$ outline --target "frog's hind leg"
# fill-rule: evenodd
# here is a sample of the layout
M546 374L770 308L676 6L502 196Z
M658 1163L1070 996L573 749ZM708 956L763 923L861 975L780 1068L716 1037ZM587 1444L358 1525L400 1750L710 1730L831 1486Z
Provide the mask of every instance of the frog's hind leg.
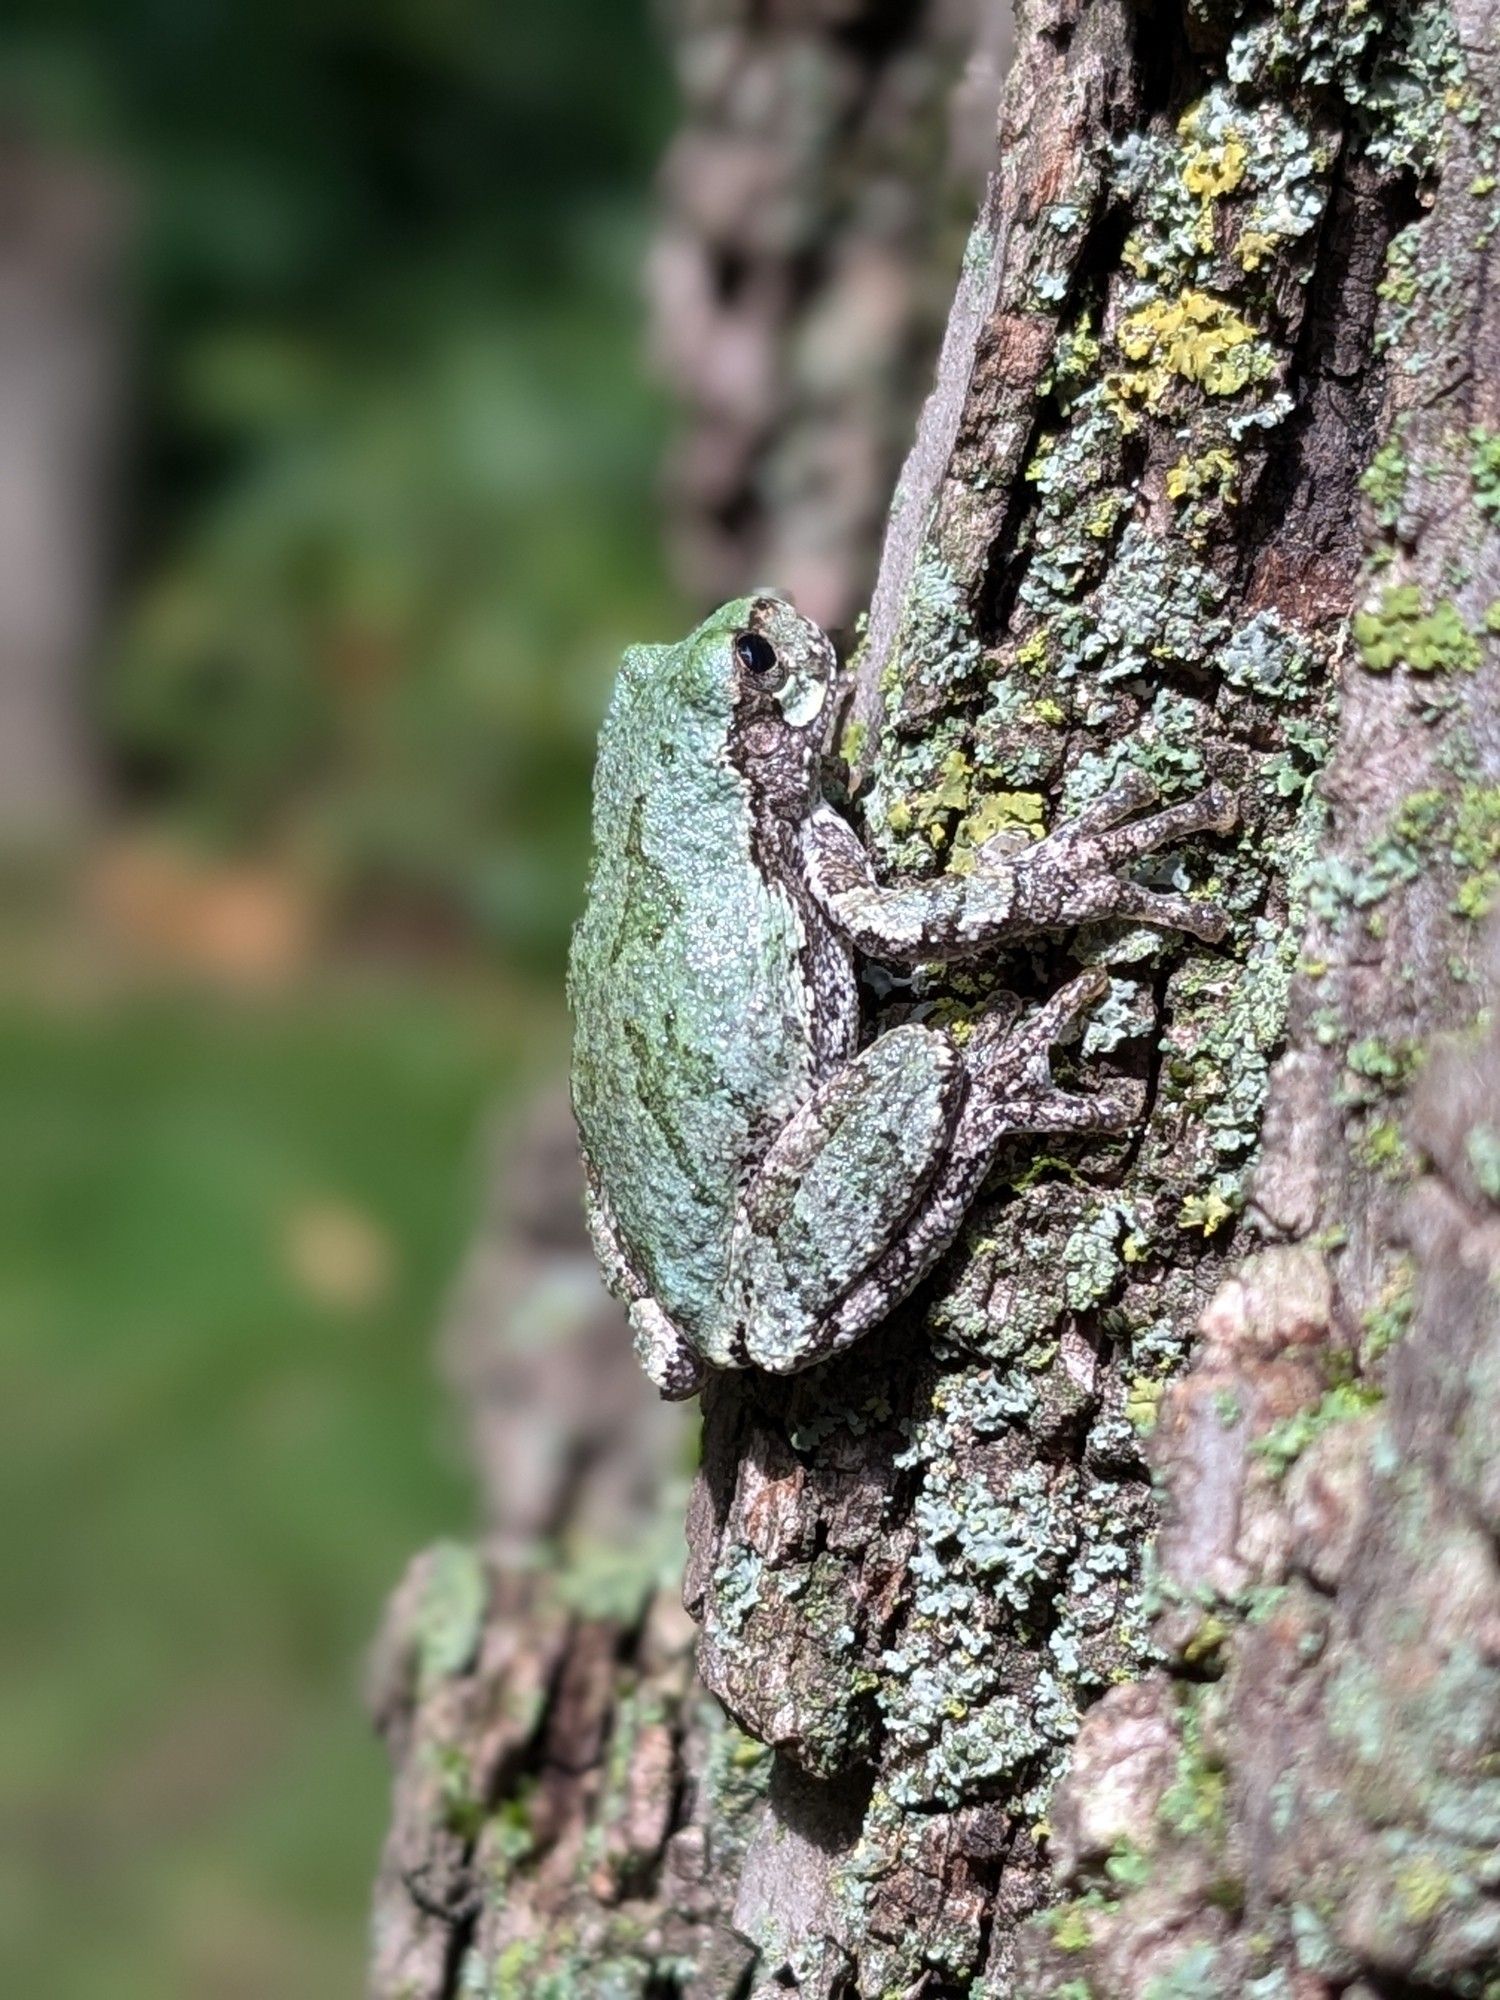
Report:
M700 1354L631 1270L609 1209L590 1172L585 1189L585 1217L594 1252L610 1294L624 1304L635 1351L649 1379L665 1400L683 1400L698 1392L706 1375Z
M801 1368L824 1352L827 1317L872 1266L888 1255L934 1179L948 1150L964 1097L964 1060L948 1036L913 1023L890 1030L832 1074L780 1132L743 1193L732 1236L721 1317L706 1351L719 1365L754 1366L779 1374Z
M967 1088L950 1147L921 1204L904 1231L840 1301L826 1321L815 1359L842 1350L880 1320L923 1278L950 1245L1004 1138L1027 1132L1098 1134L1126 1129L1139 1111L1139 1094L1122 1088L1085 1097L1060 1090L1051 1076L1051 1050L1106 993L1108 977L1097 971L1078 976L1034 1013L1017 1023L995 1016L981 1022L964 1050Z

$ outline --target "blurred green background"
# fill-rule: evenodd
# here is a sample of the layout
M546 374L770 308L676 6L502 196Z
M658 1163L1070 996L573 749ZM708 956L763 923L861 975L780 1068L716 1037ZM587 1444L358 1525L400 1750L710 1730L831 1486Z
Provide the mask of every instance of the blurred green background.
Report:
M112 563L86 725L100 758L100 812L80 850L13 876L0 1034L0 1469L9 1592L0 1665L0 1954L6 1990L36 2000L332 1999L360 1991L369 1885L385 1814L386 1766L357 1705L358 1669L386 1591L421 1543L472 1524L471 1487L432 1364L432 1333L480 1199L482 1126L561 1059L559 964L581 884L593 731L620 645L681 622L660 572L652 494L664 415L643 382L637 289L654 162L673 118L667 59L639 0L12 0L0 38L0 138L42 161L81 162L118 196L126 368L107 537Z

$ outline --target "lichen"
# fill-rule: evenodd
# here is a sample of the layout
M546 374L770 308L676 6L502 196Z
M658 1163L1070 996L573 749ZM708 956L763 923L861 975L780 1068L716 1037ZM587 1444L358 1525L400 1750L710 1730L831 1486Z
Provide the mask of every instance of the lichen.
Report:
M440 1681L462 1672L471 1660L481 1634L488 1590L482 1559L474 1546L453 1542L439 1542L426 1557L416 1624L419 1693L429 1693Z
M1275 367L1275 353L1252 326L1226 301L1199 290L1184 289L1172 300L1153 299L1125 317L1117 333L1118 346L1128 359L1140 365L1110 377L1115 393L1131 402L1143 402L1153 409L1161 406L1174 377L1201 387L1208 396L1233 396L1252 382L1266 379Z
M1416 583L1384 588L1376 610L1356 613L1352 629L1366 667L1373 672L1386 672L1399 665L1420 676L1475 670L1481 661L1480 642L1467 626L1453 600L1441 599L1429 609L1424 603L1421 587Z
M1409 467L1404 443L1399 435L1394 435L1381 445L1361 479L1361 490L1369 500L1376 523L1383 528L1394 528L1399 520L1407 486Z
M1437 167L1450 93L1462 83L1464 71L1448 8L1441 0L1396 0L1386 9L1334 0L1280 0L1269 12L1240 31L1228 54L1229 77L1241 86L1283 90L1289 86L1338 91L1354 113L1356 139L1365 155L1381 171L1426 176Z
M1490 521L1500 520L1500 435L1482 426L1474 426L1468 433L1470 452L1469 465L1474 487L1474 502L1479 511Z
M1322 1433L1334 1425L1361 1416L1381 1403L1380 1388L1365 1383L1343 1382L1330 1387L1314 1405L1283 1418L1256 1439L1251 1448L1277 1478L1284 1477L1294 1463Z

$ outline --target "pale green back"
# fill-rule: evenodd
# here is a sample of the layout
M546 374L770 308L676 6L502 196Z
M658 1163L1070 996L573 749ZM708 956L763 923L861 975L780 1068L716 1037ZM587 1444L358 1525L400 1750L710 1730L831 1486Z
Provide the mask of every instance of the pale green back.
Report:
M690 1335L707 1328L722 1298L729 1231L745 1165L759 1155L811 1088L809 1039L798 960L803 935L796 903L780 884L765 881L752 861L750 804L745 783L724 754L734 697L729 643L747 610L731 604L678 647L633 649L625 658L603 729L595 782L595 853L586 912L575 932L568 982L575 1022L574 1099L584 1147L632 1262L665 1310Z

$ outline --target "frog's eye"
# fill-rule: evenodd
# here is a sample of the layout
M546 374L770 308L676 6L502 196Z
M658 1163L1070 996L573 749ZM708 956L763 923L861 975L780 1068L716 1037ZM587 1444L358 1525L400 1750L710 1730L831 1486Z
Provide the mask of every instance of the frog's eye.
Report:
M742 669L759 679L766 680L776 673L780 664L776 648L760 633L746 631L736 635L733 644L736 657Z

